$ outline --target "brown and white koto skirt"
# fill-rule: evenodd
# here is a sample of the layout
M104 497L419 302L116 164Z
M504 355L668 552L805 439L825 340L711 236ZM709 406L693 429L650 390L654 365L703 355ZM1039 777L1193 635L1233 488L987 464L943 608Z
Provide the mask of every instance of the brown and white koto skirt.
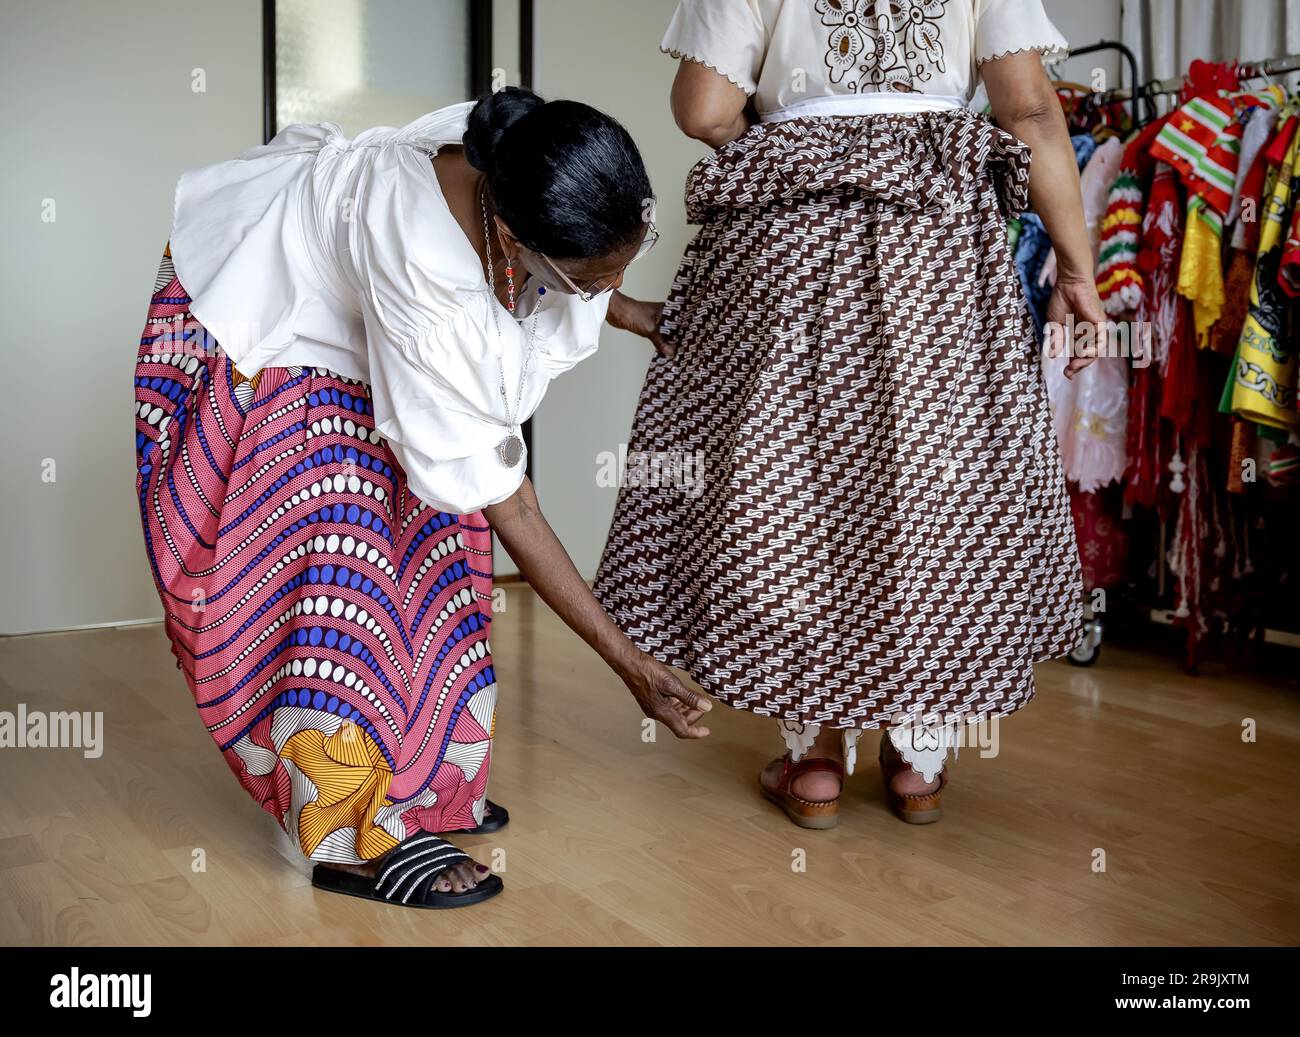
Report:
M1014 267L1006 222L1028 206L1029 149L979 113L960 111L761 123L692 168L686 187L687 218L703 227L688 247L670 293L661 330L679 347L675 358L652 360L635 416L624 483L596 582L597 595L635 644L691 674L707 692L730 705L781 719L788 732L822 724L862 730L941 716L951 724L1007 715L1033 697L1033 663L1068 653L1082 638L1080 563L1033 330Z

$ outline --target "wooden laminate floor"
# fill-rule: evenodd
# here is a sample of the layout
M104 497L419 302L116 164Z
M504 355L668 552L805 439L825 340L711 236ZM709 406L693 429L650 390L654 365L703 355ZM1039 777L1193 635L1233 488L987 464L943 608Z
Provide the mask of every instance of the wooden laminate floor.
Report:
M72 749L0 749L0 942L7 944L662 944L929 945L1294 944L1300 940L1300 795L1295 778L1300 736L1300 685L1235 676L1187 677L1176 661L1107 646L1097 667L1040 666L1038 700L1002 725L998 757L962 751L937 826L907 827L885 811L874 761L875 738L863 739L860 768L845 790L840 827L827 833L798 830L756 793L755 773L779 748L772 721L716 706L707 741L642 743L640 715L618 681L523 587L511 587L492 639L502 683L491 795L512 810L512 823L500 834L461 840L464 847L502 870L507 892L488 904L453 912L415 912L317 892L284 853L273 821L243 792L203 730L158 626L0 640L0 709L103 710L105 753L93 760ZM1242 743L1244 718L1257 721L1258 741Z

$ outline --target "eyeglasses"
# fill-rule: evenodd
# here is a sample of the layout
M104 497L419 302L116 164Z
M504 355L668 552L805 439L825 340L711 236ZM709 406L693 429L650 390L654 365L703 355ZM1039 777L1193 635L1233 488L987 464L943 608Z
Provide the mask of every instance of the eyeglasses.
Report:
M659 234L653 222L648 222L647 232L636 253L625 266L612 276L604 278L581 287L576 284L548 257L541 253L537 253L546 263L553 273L557 275L571 291L585 302L589 302L612 289L627 268L632 263L641 258L650 251L659 239Z

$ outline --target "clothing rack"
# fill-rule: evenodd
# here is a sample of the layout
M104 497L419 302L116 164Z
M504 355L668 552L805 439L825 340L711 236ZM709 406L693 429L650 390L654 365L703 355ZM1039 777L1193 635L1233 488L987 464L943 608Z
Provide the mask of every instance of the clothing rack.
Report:
M1101 51L1112 50L1118 52L1128 65L1130 74L1130 83L1135 87L1141 80L1138 60L1133 50L1122 42L1110 40L1101 40L1096 43L1076 48L1071 48L1067 53L1067 59ZM1106 103L1102 98L1109 93L1124 93L1123 97L1117 96L1108 100L1131 100L1131 112L1134 126L1140 121L1138 111L1139 93L1131 89L1123 91L1108 91L1099 93L1099 102Z
M1119 52L1128 67L1128 85L1111 89L1092 91L1093 103L1099 107L1121 103L1130 108L1135 128L1144 121L1139 115L1139 105L1143 105L1149 118L1156 118L1155 97L1181 93L1187 82L1186 76L1142 82L1138 60L1130 48L1116 41L1103 40L1094 44L1068 50L1067 58L1108 50ZM1157 543L1154 547L1155 577L1154 602L1141 596L1132 603L1132 618L1165 626L1176 625L1175 611L1162 605L1169 589L1168 552L1168 530L1165 517L1161 517L1156 530ZM1275 58L1237 63L1236 67L1240 80L1267 78L1300 71L1300 53ZM1083 643L1068 658L1077 665L1090 665L1095 662L1102 638L1101 618L1088 612L1086 625L1087 633ZM1300 631L1283 629L1274 624L1257 628L1256 635L1258 642L1300 648Z
M1187 81L1185 75L1168 79L1145 82L1135 90L1122 87L1098 93L1098 102L1103 104L1116 101L1133 100L1135 116L1137 101L1141 98L1149 100L1155 96L1179 93ZM1241 78L1245 79L1267 77L1300 71L1300 55L1288 55L1279 58L1240 63L1238 67Z

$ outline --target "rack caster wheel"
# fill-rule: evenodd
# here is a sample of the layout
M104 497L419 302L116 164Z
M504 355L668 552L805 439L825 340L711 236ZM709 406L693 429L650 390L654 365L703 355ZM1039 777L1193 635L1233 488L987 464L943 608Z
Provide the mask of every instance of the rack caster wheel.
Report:
M1102 625L1100 621L1095 619L1087 619L1084 624L1084 637L1080 644L1066 656L1068 662L1073 665L1084 667L1093 665L1099 659L1102 636Z

